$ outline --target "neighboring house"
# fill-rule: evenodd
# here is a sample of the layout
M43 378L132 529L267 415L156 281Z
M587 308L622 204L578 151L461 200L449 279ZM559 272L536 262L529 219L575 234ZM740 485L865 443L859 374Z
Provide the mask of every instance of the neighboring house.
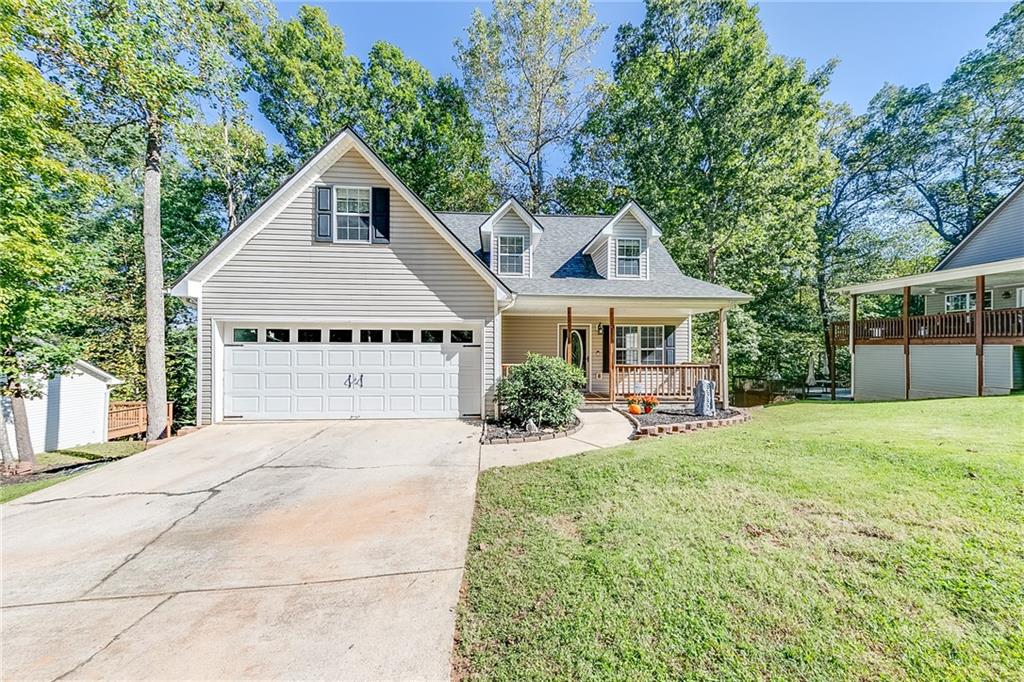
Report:
M853 335L849 334L850 322L834 326L836 344L849 346L852 356L852 387L855 400L905 399L1005 394L1024 387L1024 185L1023 181L930 273L844 287L840 292L850 295ZM903 317L857 319L857 297L870 294L896 294L904 297ZM910 317L906 303L912 295L924 296L924 315Z
M719 311L723 344L727 338L723 310L750 299L747 295L685 276L678 269L660 241L660 230L638 205L629 203L613 216L534 216L512 199L491 214L434 213L349 129L334 138L172 286L171 293L195 304L198 320L198 412L202 425L232 419L397 418L476 416L493 411L493 389L506 368L532 352L566 357L586 370L588 395L607 401L625 392L648 391L685 401L698 377L725 381L727 366L690 365L690 321L693 314Z
M123 381L82 360L73 362L70 373L58 376L48 381L41 397L26 400L26 408L32 445L36 453L107 441L109 400L109 390ZM10 442L15 450L15 434L10 399L0 399L0 427L7 427Z

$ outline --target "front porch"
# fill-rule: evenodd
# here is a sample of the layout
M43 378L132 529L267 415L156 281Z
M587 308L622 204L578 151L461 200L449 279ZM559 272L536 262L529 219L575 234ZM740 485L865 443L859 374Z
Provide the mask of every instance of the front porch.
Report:
M651 394L668 403L691 403L697 382L707 379L715 382L717 400L724 408L729 406L727 383L727 326L724 306L713 309L646 308L631 306L627 312L613 306L596 315L592 306L566 305L561 315L539 310L536 314L501 314L499 327L501 371L503 377L510 368L524 361L530 352L561 357L581 368L588 379L584 392L586 403L594 405L613 404L632 394ZM692 363L691 339L693 315L703 313L716 314L718 319L714 363Z

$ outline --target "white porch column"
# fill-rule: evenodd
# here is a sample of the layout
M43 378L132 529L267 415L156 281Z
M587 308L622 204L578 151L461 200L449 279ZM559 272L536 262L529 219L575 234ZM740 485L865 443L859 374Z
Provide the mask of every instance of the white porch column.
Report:
M719 355L720 371L721 395L722 405L723 409L729 409L728 355L728 334L726 308L719 309L719 335L720 351Z

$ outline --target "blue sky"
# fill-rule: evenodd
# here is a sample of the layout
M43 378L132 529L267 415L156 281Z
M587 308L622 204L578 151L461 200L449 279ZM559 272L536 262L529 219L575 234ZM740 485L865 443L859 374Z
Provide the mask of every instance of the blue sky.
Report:
M863 111L874 93L887 81L904 85L941 84L966 52L985 45L985 34L1013 3L1007 2L761 2L760 15L773 50L786 56L803 58L812 69L834 57L840 60L828 94L832 100L848 102L857 112ZM363 58L374 41L383 40L397 44L407 55L423 63L433 74L455 73L453 41L462 34L475 7L487 8L488 2L322 2L332 22L343 29L349 51ZM621 23L642 21L644 7L642 2L594 2L599 19L609 26L594 61L601 68L610 69L615 30ZM281 17L292 17L303 2L276 2ZM267 126L257 117L257 125ZM267 130L273 140L279 137Z

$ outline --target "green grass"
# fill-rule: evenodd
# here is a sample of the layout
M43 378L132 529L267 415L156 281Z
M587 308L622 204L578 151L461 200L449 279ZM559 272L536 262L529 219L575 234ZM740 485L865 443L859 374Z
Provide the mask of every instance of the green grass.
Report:
M87 459L123 458L145 450L145 444L141 441L109 441L109 442L90 444L57 451L62 454Z
M0 504L5 503L33 492L43 489L72 478L75 474L66 474L20 483L5 484L0 487Z
M1024 680L1024 396L997 398L864 404L797 403L756 411L753 422L739 427L646 441L576 457L482 473L460 612L455 673L494 679L955 679Z

